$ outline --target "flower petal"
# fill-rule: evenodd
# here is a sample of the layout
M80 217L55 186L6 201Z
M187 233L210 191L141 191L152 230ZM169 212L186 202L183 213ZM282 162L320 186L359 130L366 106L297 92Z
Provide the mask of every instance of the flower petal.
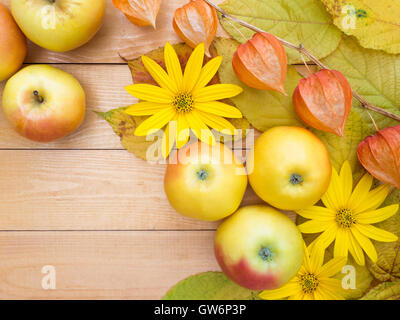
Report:
M168 123L164 132L162 143L162 155L164 159L166 159L170 153L175 143L176 137L176 121L172 121Z
M175 115L176 114L175 110L171 107L170 108L162 110L147 119L140 124L136 129L134 134L138 136L144 136L150 133L163 128Z
M336 172L335 168L332 168L332 175L331 179L330 184L326 193L323 195L321 199L325 206L332 209L336 211L340 209L345 204L341 202L341 192L338 173Z
M339 294L336 290L332 289L330 283L320 282L319 287L317 290L320 290L321 294L322 294L325 296L326 300L344 300L344 297Z
M354 237L368 256L374 264L377 260L377 253L375 248L371 241L357 230L356 228L351 228L351 231Z
M217 72L222 62L222 56L218 56L207 62L205 66L202 68L197 82L193 89L193 94L196 94L196 91L204 87L210 82Z
M208 101L210 102L197 103L195 104L195 108L204 112L211 113L220 116L230 118L242 118L242 113L237 108L227 104L221 102L215 101Z
M335 211L329 208L318 206L314 206L309 208L296 211L299 215L303 217L308 219L312 219L320 221L331 221L335 220Z
M335 275L341 271L343 267L347 262L347 257L342 256L340 257L336 257L330 260L320 268L320 270L317 276L320 277L324 277L329 278Z
M155 81L163 88L170 91L174 94L176 94L178 90L178 89L175 82L171 80L169 76L161 66L152 59L146 56L142 56L142 61L146 69L150 74Z
M315 246L320 250L324 251L334 240L335 239L338 228L336 223L332 221L332 224L319 236L310 244L309 249L310 250L314 250L314 246Z
M140 102L138 103L130 106L126 109L125 110L126 113L133 116L141 116L152 115L166 108L168 108L171 106L168 104L162 104L151 102Z
M214 136L208 127L204 123L200 118L195 111L186 114L186 119L188 122L190 129L194 132L198 139L210 145L214 145L215 143L215 138Z
M363 212L357 215L357 222L363 224L372 224L380 222L385 220L397 213L399 209L399 205L398 204L394 204L394 205L387 206L376 210Z
M350 235L349 238L349 250L354 259L355 259L356 263L362 266L365 265L365 258L364 253L361 247L356 240L353 235Z
M189 125L184 114L180 113L179 115L178 113L177 128L177 148L179 149L187 143L189 139L190 135Z
M141 100L164 104L168 104L172 102L173 97L171 92L162 88L153 85L147 84L136 84L125 87L125 88L128 93Z
M377 228L371 225L367 225L355 224L354 227L355 228L362 234L367 237L378 241L385 242L390 242L397 241L398 237L392 233L389 232L382 229Z
M204 56L204 43L200 43L195 49L192 53L186 65L184 74L183 79L183 87L186 92L191 92L197 83L199 79L203 64Z
M390 185L382 185L374 189L369 192L366 199L361 203L353 209L356 213L360 213L366 211L374 210L378 208L384 201L389 193L390 189Z
M197 111L197 114L206 125L222 133L233 135L237 134L236 133L236 129L230 122L223 118L215 115L206 113L201 111Z
M324 231L329 227L331 223L330 222L326 223L316 220L311 220L298 225L298 229L303 233L318 233Z
M232 84L217 84L215 85L208 86L201 89L194 95L194 99L196 103L207 102L211 101L224 99L228 98L233 97L241 93L244 90L240 87Z
M297 294L301 291L301 288L299 284L294 280L292 280L280 288L272 290L266 290L262 291L259 295L259 297L265 300L273 300L280 299Z
M341 169L339 178L341 187L342 199L343 203L347 204L351 196L353 188L353 180L351 167L349 161L345 161L343 164Z
M347 260L348 254L348 244L349 240L348 236L350 231L346 229L340 228L338 228L338 231L336 237L334 248L334 257L345 257Z
M353 191L353 192L348 203L348 207L352 209L352 210L363 203L368 196L369 191L371 188L373 182L373 178L370 174L365 174L360 180L357 185Z
M168 74L171 79L176 85L178 90L181 90L182 88L183 81L183 77L181 65L178 57L174 49L171 44L167 42L164 49L164 58Z

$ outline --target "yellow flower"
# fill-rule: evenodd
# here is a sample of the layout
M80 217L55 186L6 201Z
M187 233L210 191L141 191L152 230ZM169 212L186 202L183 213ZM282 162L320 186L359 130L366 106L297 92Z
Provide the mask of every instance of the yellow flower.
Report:
M273 290L265 290L260 295L261 299L273 300L278 299L289 298L289 300L342 300L344 299L339 293L341 289L341 280L330 278L340 272L346 262L346 257L341 257L335 258L331 260L324 265L322 265L323 260L320 253L315 252L316 248L309 255L309 251L306 247L303 263L297 275L285 285L280 288Z
M222 57L217 57L211 60L203 67L204 51L204 44L198 45L189 58L183 74L177 54L171 45L167 43L164 50L165 61L167 72L153 60L142 55L142 62L147 70L160 87L147 84L136 84L126 87L127 92L143 101L127 108L126 113L135 116L151 116L139 125L135 131L135 135L144 136L155 131L162 129L166 126L163 139L162 150L165 159L168 155L176 141L178 150L188 141L190 128L198 138L204 142L213 145L215 142L215 138L209 128L210 127L225 133L235 134L235 127L223 117L234 118L241 118L242 114L237 108L217 101L218 100L232 97L241 93L243 89L238 86L230 84L218 84L205 87L218 71L222 61Z
M396 235L371 225L387 219L395 214L399 208L398 204L388 206L378 209L384 201L390 190L389 185L382 185L370 191L373 182L373 178L370 174L365 174L357 185L353 191L353 179L350 165L347 160L341 168L340 175L333 169L330 185L326 193L321 199L325 207L317 206L302 210L297 211L298 214L310 220L298 226L301 232L306 233L318 233L323 232L313 242L310 246L316 246L320 248L320 252L324 255L324 251L334 240L334 257L344 256L347 257L349 251L359 265L365 265L364 251L373 262L377 262L377 253L373 244L369 238L379 241L386 242L396 241L398 239Z

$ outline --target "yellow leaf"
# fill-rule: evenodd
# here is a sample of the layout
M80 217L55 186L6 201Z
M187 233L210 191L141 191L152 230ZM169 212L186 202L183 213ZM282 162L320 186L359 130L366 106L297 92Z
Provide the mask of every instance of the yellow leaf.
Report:
M326 7L333 17L335 25L348 35L354 35L363 47L367 48L383 50L389 53L396 54L400 53L400 2L392 0L322 0Z

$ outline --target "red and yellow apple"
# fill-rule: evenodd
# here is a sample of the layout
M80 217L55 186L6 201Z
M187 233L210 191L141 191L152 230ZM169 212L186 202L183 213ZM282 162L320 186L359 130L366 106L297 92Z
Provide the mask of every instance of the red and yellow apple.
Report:
M263 133L256 141L254 147L247 160L247 167L249 174L249 182L258 196L274 207L285 210L300 210L314 205L326 192L330 182L332 169L328 152L323 142L312 133L304 128L283 126L273 128Z
M10 3L11 12L17 23L27 37L33 42L46 49L58 52L63 52L71 50L81 46L89 41L97 32L100 28L105 14L105 0L11 0Z
M172 207L181 214L189 217L207 221L217 221L230 215L236 211L242 201L247 185L247 177L245 169L241 162L236 158L232 151L223 144L217 143L213 146L198 142L187 146L179 150L176 163L168 164L164 182L164 186L167 197Z
M217 231L215 238L215 255L221 268L228 278L240 285L251 290L262 290L279 288L295 276L298 272L302 264L304 252L304 246L301 234L294 223L285 215L271 207L260 205L256 205L241 208L221 224Z
M4 89L2 99L2 106L3 112L6 118L19 134L31 140L42 142L47 142L61 138L67 135L78 128L84 119L85 111L85 94L83 89L77 79L70 74L57 68L46 65L31 65L21 70L8 80Z
M6 7L0 3L0 82L8 78L16 72L21 66L25 58L27 50L27 46L26 39Z

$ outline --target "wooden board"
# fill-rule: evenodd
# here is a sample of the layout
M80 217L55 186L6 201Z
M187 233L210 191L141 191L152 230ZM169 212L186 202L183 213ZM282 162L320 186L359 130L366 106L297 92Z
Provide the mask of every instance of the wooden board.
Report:
M71 232L0 232L0 298L23 299L160 299L169 288L186 276L206 271L219 270L214 258L211 253L213 249L213 231L192 231L188 232L166 231L140 232L105 232L101 231L91 232L69 231ZM55 290L44 290L42 286L43 279L46 275L41 272L44 266L52 266L55 270Z
M26 64L35 63L52 64L74 75L81 83L87 95L87 115L80 129L71 135L56 142L41 144L29 141L14 132L0 113L0 299L14 298L21 299L102 299L106 298L133 299L159 299L178 281L196 273L219 269L215 261L212 248L214 232L218 224L197 221L180 216L169 205L163 191L164 165L153 165L136 158L121 147L119 140L106 122L93 113L94 109L102 111L135 103L135 99L125 92L124 87L132 82L130 72L118 55L133 58L164 45L167 40L173 42L179 41L171 26L171 20L175 9L188 0L163 0L156 29L135 27L115 8L111 0L107 0L107 9L103 27L93 40L82 47L67 53L50 52L30 43ZM44 265L55 266L57 278L55 290L44 290L40 284L45 275L40 272ZM249 187L242 205L262 202ZM0 81L0 95L6 83ZM218 35L226 35L220 28ZM7 5L10 0L0 0Z

